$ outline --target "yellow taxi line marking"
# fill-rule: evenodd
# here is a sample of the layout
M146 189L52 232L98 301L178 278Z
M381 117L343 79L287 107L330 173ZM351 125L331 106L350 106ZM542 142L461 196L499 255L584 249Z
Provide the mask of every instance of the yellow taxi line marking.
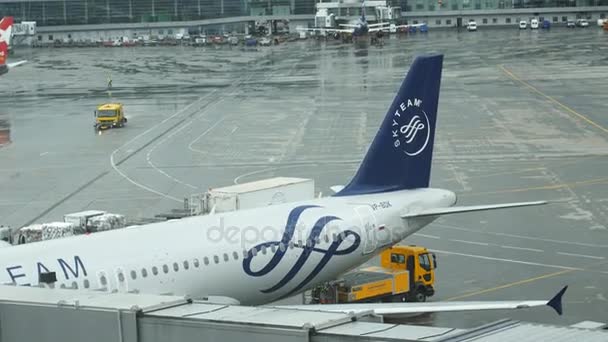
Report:
M522 84L529 89L553 103L567 112L575 116L591 125L604 132L604 133L608 133L608 129L599 124L580 113L556 100L556 99L544 93L537 88L533 86L529 83L523 80L517 76L503 65L499 65L499 68L507 75L514 80Z

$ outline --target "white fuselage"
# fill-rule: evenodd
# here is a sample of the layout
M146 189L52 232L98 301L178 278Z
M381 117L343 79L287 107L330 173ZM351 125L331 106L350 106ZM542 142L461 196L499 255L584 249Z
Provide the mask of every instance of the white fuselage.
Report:
M234 298L244 304L263 304L303 291L316 283L333 279L366 261L385 247L397 243L435 219L431 217L403 220L400 216L411 210L453 206L457 198L451 191L437 189L418 189L366 195L322 198L315 200L221 214L194 217L100 233L35 243L0 249L0 284L14 283L18 285L39 284L39 273L55 272L57 279L55 287L102 289L109 291L186 295L194 297L221 296Z

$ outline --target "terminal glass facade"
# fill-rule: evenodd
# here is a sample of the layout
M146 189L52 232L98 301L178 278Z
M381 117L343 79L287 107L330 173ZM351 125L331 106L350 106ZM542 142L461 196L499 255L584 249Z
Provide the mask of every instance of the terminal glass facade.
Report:
M0 16L13 15L17 21L36 21L40 26L59 25L126 23L182 21L244 16L256 16L273 15L278 16L303 14L314 15L316 11L315 4L318 0L0 0ZM563 7L608 6L608 0L388 0L387 5L399 7L405 12L487 10L505 9ZM341 16L358 15L359 6L346 6L340 11L353 11L353 13L335 13ZM323 0L323 2L340 2L340 0ZM374 13L371 8L369 13Z
M37 0L0 0L0 16L14 16L16 22L27 21L36 21L40 26L57 25L154 22L195 20L243 16L310 14L315 14L315 0Z
M451 10L485 10L508 9L539 8L574 7L597 6L608 6L608 0L431 0L401 0L400 5L403 10L407 12L424 11Z

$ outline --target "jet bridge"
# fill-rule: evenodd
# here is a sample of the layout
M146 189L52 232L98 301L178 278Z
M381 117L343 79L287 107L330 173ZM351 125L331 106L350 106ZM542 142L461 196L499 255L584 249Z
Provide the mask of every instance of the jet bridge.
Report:
M558 327L505 320L469 330L384 323L381 317L375 317L367 313L353 314L307 311L269 307L256 307L214 303L189 299L183 297L59 289L8 286L4 285L0 287L0 342L25 341L69 342L74 341L119 341L123 342L198 341L368 341L506 341L516 335L518 342L545 340L560 336L560 341L608 341L608 332L597 329L589 329L577 327Z

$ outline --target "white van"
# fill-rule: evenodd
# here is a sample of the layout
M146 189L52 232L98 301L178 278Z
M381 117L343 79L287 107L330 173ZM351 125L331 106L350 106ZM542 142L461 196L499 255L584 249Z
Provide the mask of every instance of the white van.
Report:
M473 20L471 20L467 25L467 30L470 31L476 31L477 29L477 25L475 21Z
M519 29L527 29L527 22L525 20L521 20L519 23Z
M538 19L534 18L535 19L531 19L530 24L530 28L533 29L538 29L539 27L539 23Z

